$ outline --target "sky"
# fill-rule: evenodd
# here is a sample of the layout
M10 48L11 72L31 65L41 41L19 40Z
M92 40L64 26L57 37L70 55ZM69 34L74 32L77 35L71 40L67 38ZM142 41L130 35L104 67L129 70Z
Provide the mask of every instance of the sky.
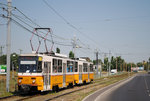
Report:
M68 54L73 49L72 46L63 46L54 43L57 42L67 45L72 45L72 40L76 37L76 42L80 48L75 49L76 57L84 57L86 56L92 58L90 59L95 59L95 55L94 53L96 49L99 50L99 58L104 59L104 54L102 53L107 53L111 52L111 56L120 56L128 62L142 62L143 60L147 61L150 56L150 22L150 0L16 0L12 0L12 6L16 7L28 17L41 26L47 28L51 28L53 33L62 38L53 37L54 44L53 48L54 52L57 47L61 48L60 49L62 54ZM23 49L22 53L31 53L32 50L30 44L30 39L32 35L31 33L25 30L11 21L11 51L14 52L19 53L19 49ZM3 50L6 54L6 44L7 26L6 24L8 19L0 17L0 46L5 46ZM36 35L33 38L34 49L38 46L38 41ZM13 9L12 13L21 17L24 17L17 10ZM49 51L53 43L47 41ZM4 11L0 8L0 14L4 14L7 15L6 11ZM43 51L45 50L43 41L40 50ZM7 4L7 0L0 0L0 3ZM52 8L49 7L43 2L46 1ZM26 20L25 21L29 24L34 25ZM0 7L7 7L1 4ZM33 31L33 28L29 29ZM50 36L48 38L52 40ZM14 16L11 17L15 18Z

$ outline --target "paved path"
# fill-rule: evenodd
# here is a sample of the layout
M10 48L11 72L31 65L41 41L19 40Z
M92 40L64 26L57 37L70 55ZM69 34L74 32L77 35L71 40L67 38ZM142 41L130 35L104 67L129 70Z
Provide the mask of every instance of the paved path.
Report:
M120 83L113 84L109 86L99 90L96 92L85 98L83 101L150 101L150 75L148 74L143 74L141 75L142 74L138 75L129 79L122 81L124 82L118 82Z

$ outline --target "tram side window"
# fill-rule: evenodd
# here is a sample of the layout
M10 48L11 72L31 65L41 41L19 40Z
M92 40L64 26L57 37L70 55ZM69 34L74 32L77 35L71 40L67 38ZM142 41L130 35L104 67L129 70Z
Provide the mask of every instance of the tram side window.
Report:
M90 64L90 72L93 72L93 66L94 65Z
M53 73L57 73L57 59L53 59Z
M38 63L37 72L42 72L42 61L39 61Z
M71 61L70 64L70 72L73 72L73 61Z
M73 61L67 61L67 72L73 72Z
M62 60L58 60L58 72L62 72Z
M67 72L70 72L70 65L69 67L70 61L67 61Z
M75 72L78 72L78 62L75 62Z
M83 72L87 72L88 70L87 63L83 63Z

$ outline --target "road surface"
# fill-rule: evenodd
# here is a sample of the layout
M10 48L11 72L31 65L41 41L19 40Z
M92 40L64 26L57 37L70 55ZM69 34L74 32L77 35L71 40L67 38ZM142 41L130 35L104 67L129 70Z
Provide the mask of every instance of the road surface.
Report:
M102 89L87 97L82 101L150 101L150 74L139 74L134 77L124 81L123 82L112 85L109 86Z

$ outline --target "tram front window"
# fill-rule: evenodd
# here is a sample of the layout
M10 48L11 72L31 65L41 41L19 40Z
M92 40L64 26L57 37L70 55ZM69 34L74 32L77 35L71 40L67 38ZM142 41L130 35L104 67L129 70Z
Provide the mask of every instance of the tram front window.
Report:
M35 73L39 72L37 73L42 72L42 62L39 62L37 65L36 61L30 62L32 61L28 62L30 61L20 61L19 72L24 73Z
M31 73L35 73L37 70L36 69L36 65L28 64L29 65L25 64L27 65L20 65L19 72Z

